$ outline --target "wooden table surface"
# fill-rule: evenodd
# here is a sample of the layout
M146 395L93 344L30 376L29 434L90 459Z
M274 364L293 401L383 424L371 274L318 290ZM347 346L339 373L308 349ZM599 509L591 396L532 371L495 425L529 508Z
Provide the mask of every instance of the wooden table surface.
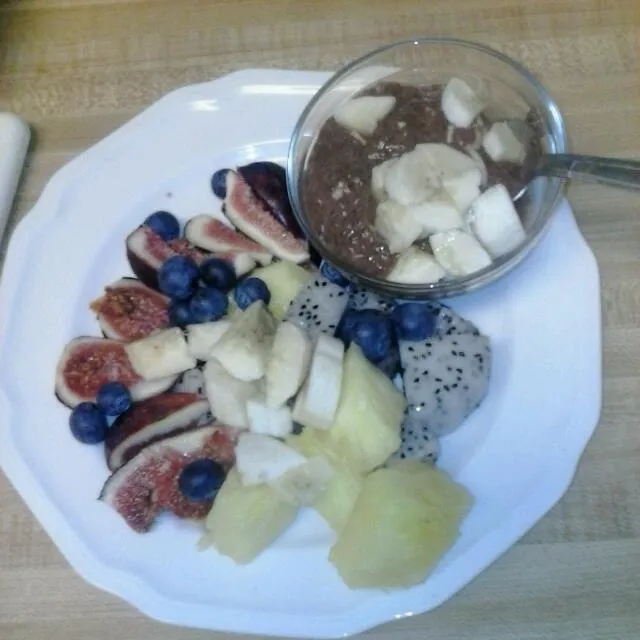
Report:
M19 0L0 2L0 108L20 113L33 127L35 142L9 230L37 199L47 179L65 163L171 89L244 68L259 66L329 70L376 45L415 34L464 36L497 47L530 67L547 85L565 113L576 151L640 158L640 0L345 0ZM604 324L604 405L600 425L581 462L574 483L562 501L523 540L465 590L432 613L381 627L369 633L370 638L450 640L637 639L640 635L640 229L640 195L575 184L569 192L581 228L596 255L601 269ZM165 626L143 617L127 604L88 585L71 570L5 478L0 474L0 640L193 640L223 636Z

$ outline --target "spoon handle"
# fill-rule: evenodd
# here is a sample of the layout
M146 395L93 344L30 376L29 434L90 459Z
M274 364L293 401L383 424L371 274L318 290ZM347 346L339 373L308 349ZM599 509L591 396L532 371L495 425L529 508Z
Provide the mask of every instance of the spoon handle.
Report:
M640 190L640 161L583 155L563 154L551 154L543 157L541 163L536 172L536 174L562 178L568 178L635 190Z

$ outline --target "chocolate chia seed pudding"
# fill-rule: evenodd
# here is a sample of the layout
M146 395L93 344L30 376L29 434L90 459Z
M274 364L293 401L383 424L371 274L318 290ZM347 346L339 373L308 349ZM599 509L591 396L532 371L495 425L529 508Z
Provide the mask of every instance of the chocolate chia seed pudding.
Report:
M445 143L476 158L480 156L486 168L486 188L501 182L513 197L528 180L529 169L539 153L539 140L534 136L526 142L523 162L494 162L482 148L482 139L492 124L483 113L477 116L470 127L456 128L448 122L441 107L444 85L416 86L390 82L382 82L363 91L359 96L391 96L395 98L395 106L378 124L371 135L362 135L341 125L332 117L325 122L319 131L310 152L302 179L301 196L311 226L327 248L361 272L374 277L385 277L395 265L399 256L390 252L387 243L374 226L378 202L372 191L372 170L386 160L400 156L423 143Z

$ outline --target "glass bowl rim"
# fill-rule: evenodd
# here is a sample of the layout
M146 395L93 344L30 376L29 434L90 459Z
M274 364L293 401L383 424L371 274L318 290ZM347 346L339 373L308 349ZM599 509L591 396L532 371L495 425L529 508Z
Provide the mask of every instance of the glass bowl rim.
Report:
M542 83L525 67L515 60L491 47L474 41L444 36L422 36L391 42L364 53L340 68L317 90L305 107L297 120L289 145L286 167L287 189L294 216L305 236L321 257L358 284L387 296L410 299L440 299L471 292L492 282L509 272L531 251L545 231L565 191L559 179L550 179L546 192L551 192L550 203L538 213L523 243L510 252L493 260L490 265L470 275L432 283L416 284L399 283L360 273L325 247L304 218L303 209L296 182L297 172L295 161L297 146L301 142L303 129L310 115L330 89L367 61L387 52L407 46L442 45L474 50L490 58L498 60L524 79L533 89L544 109L546 134L551 136L555 144L554 153L567 153L569 144L563 116L558 106Z

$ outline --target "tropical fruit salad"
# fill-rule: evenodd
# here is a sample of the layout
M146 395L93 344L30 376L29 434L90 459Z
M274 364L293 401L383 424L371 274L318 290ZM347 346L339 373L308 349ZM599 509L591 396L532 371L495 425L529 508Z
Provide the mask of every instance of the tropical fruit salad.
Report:
M487 395L491 365L491 342L472 324L441 303L399 303L353 286L339 272L313 254L291 215L282 168L267 161L215 172L211 185L222 206L182 222L166 210L153 213L125 239L125 248L133 273L107 285L91 306L103 336L74 338L64 347L55 376L55 394L70 410L70 433L83 444L103 446L109 475L99 496L134 532L149 533L161 511L194 522L201 528L199 547L247 564L274 542L304 509L315 509L337 534L327 557L349 588L400 588L422 582L455 539L473 498L437 466L439 437L456 430Z

